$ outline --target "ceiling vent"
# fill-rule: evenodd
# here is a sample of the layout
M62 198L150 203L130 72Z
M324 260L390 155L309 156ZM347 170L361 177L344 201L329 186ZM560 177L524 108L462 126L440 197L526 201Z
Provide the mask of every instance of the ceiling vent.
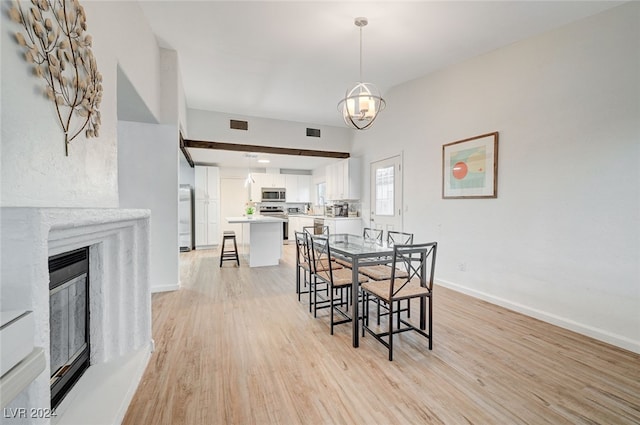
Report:
M321 137L321 133L320 129L308 128L306 130L306 135L309 137Z
M231 129L242 130L248 130L248 123L247 121L235 120L230 120L230 127Z

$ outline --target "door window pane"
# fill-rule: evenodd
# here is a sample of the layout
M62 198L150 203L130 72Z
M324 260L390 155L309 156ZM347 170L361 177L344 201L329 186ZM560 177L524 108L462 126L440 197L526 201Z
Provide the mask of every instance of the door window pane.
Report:
M376 178L375 182L376 188L376 208L375 213L378 215L393 216L394 214L394 166L382 168L376 169Z

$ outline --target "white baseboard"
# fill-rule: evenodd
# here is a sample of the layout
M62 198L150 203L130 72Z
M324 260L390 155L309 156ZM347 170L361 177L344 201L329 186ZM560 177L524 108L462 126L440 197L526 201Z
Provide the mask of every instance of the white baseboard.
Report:
M568 318L556 315L552 313L536 309L502 298L448 281L444 280L439 280L435 283L453 290L500 306L526 315L563 328L576 332L636 353L640 353L640 341L635 341L629 338L577 322Z
M176 283L178 284L173 285L169 285L153 286L150 289L152 294L153 293L175 291L179 289L180 287L180 282Z

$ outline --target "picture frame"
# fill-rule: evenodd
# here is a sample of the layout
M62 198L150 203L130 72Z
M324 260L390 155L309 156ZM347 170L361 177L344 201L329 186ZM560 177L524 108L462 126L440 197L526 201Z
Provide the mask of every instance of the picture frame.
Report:
M498 152L498 132L492 132L442 145L442 199L497 198Z

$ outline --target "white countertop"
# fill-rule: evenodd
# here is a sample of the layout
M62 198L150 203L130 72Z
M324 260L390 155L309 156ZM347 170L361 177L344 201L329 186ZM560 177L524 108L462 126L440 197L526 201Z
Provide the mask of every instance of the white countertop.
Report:
M341 220L359 220L363 217L357 216L359 217L330 217L323 215L300 214L289 214L289 217L298 217L317 218L321 218L329 220L334 220L332 219Z
M246 216L236 217L225 217L228 223L232 224L237 223L274 223L278 222L281 223L287 220L285 219L276 217L260 215L255 215L250 218Z

